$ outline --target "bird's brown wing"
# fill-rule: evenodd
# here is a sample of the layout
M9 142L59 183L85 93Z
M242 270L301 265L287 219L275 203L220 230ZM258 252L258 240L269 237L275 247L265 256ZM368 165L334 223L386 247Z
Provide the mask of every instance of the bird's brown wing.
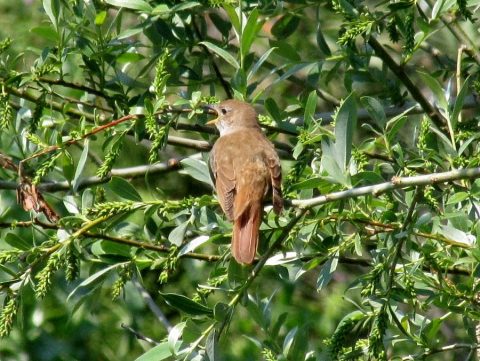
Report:
M224 152L220 152L217 150L221 148L222 139L220 138L215 144L210 154L210 167L215 179L215 187L221 207L229 220L232 221L234 218L233 206L235 191L235 174L233 164L229 158L229 154Z
M280 160L275 150L273 145L267 140L269 147L265 147L266 151L266 163L269 169L270 173L271 182L272 190L272 198L274 213L278 214L282 211L283 207L283 200L281 187L282 179L281 167Z

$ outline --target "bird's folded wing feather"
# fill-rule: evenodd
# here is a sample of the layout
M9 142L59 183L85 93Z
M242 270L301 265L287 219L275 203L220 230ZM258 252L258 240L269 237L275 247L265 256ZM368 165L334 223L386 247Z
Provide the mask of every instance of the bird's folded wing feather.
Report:
M275 213L279 214L283 208L283 200L281 186L282 181L281 166L279 158L272 145L271 144L271 149L267 150L266 162L269 168L271 180L272 190L272 197L273 205Z
M215 145L210 155L210 164L211 170L215 179L215 186L220 204L224 212L229 220L233 220L234 216L233 210L233 206L235 190L235 173L233 163L224 154L220 154L216 150Z

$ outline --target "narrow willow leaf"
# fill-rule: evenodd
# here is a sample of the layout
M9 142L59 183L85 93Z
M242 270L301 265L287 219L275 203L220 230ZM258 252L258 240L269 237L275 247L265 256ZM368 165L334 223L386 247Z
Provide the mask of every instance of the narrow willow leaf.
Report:
M309 95L305 106L304 115L304 123L307 125L311 124L314 120L314 116L316 108L317 102L318 97L317 99L316 91L312 90Z
M261 27L264 21L258 21L258 11L256 7L250 14L248 18L247 23L244 28L242 33L241 46L241 50L242 58L245 58L246 55L248 55L250 48L254 40L256 35Z
M9 233L4 237L2 237L5 243L6 243L12 247L21 250L26 251L31 249L32 247L32 243L28 242L27 239L24 238L14 233Z
M197 316L204 315L213 316L213 311L209 308L197 302L196 302L185 296L173 293L159 293L164 299L166 303L182 312L190 315Z
M426 73L418 71L418 73L427 86L432 92L436 99L439 106L444 112L444 113L448 112L448 103L446 95L444 90L438 80L430 75Z
M109 4L114 6L121 7L129 9L142 11L147 13L151 13L153 9L149 4L148 2L141 0L105 0L105 2Z
M187 222L183 222L172 230L169 235L168 238L169 242L177 246L181 246L183 242L185 235L185 233L189 223Z
M239 69L241 67L240 66L236 59L229 53L216 45L212 43L207 41L205 41L198 43L205 46L210 50L220 57L235 68L235 69Z
M336 115L335 124L335 146L337 158L340 162L339 166L341 166L344 170L348 169L349 161L350 161L354 132L356 128L357 118L357 109L354 96L354 92L344 100Z
M367 96L363 96L360 100L362 104L366 109L371 117L376 121L379 126L383 129L387 121L385 112L383 107L381 103L376 99L372 97Z
M166 359L174 355L171 351L168 341L159 344L149 350L139 357L134 360L136 361L161 361ZM177 342L175 345L175 354L179 350L181 343Z
M83 150L80 157L76 168L74 177L72 183L73 187L73 191L75 192L79 189L78 188L81 183L80 181L83 174L84 169L86 162L88 158L89 146L89 139L86 139L84 143Z
M55 29L57 28L58 21L59 9L60 3L59 5L59 0L43 0L43 6L46 13L49 18Z
M180 339L181 339L183 332L184 327L185 329L186 323L187 322L183 322L176 324L170 331L168 337L168 344L170 352L174 355L176 355L177 351L176 346L180 343L181 343Z
M181 162L183 168L183 172L186 173L195 179L199 181L207 184L213 188L213 184L210 175L209 171L208 166L205 161L193 158L185 158Z
M469 76L465 81L461 88L459 93L455 101L455 102L451 118L451 123L453 130L455 130L457 125L460 113L462 110L464 104L465 98L470 87L471 80L471 76Z
M116 194L124 199L141 202L142 200L141 196L131 183L124 179L119 177L113 177L108 184L110 189Z
M298 331L298 327L294 327L289 331L285 337L283 344L283 352L282 350L283 356L287 359L288 359L288 355L291 348L295 339L295 337Z
M238 38L242 31L240 21L240 19L236 10L233 6L226 4L224 8L229 17L230 21L233 26Z
M206 342L205 347L209 361L215 361L219 359L218 353L219 355L218 344L218 338L217 333L215 329L214 329L208 334Z
M253 77L263 64L268 58L271 54L271 53L277 49L276 47L272 47L260 57L258 61L256 62L247 76L247 80L249 80Z
M185 254L193 251L200 246L210 240L210 237L203 235L195 238L184 246L180 251L178 254L179 257Z
M87 288L85 287L90 286L96 282L104 280L103 279L103 277L105 277L107 273L111 271L111 270L124 264L124 263L119 264L119 263L110 266L102 269L90 276L82 282L72 291L70 293L67 298L67 302L78 292L82 289Z
M336 253L330 257L325 263L322 267L319 276L317 280L317 291L319 291L327 286L331 279L337 267L338 263L338 253Z

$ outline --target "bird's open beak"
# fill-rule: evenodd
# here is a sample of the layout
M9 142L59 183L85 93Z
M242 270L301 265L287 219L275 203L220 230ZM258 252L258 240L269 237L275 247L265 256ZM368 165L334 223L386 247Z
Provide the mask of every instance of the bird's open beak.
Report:
M212 114L216 115L216 118L205 123L207 125L215 125L217 122L219 118L218 117L218 113L216 107L213 105L207 105L203 108L210 114L214 113Z

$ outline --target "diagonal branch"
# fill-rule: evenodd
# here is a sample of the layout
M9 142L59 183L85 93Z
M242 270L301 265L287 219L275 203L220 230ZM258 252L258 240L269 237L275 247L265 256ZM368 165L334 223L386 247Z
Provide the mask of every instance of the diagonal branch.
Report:
M89 87L83 84L73 83L74 82L69 82L63 79L51 79L44 77L40 77L39 82L60 86L77 90L79 90L101 97L105 99L111 99L110 97L106 95L103 91Z

